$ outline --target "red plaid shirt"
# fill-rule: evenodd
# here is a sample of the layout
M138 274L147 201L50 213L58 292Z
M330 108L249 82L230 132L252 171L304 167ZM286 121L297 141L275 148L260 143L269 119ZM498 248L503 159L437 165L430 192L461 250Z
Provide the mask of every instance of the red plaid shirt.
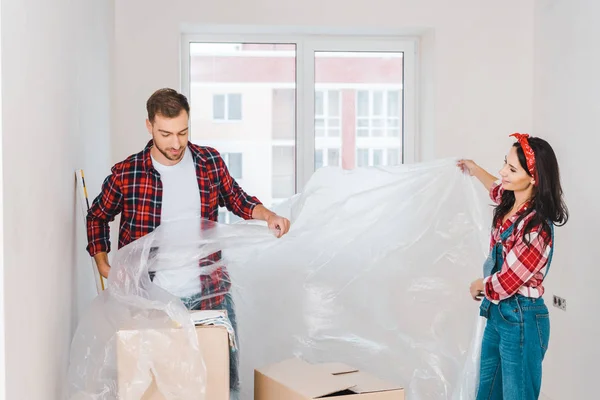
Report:
M552 244L551 236L542 231L540 226L534 227L528 235L530 246L524 241L524 228L536 213L532 211L515 227L511 235L502 243L504 263L499 271L484 279L485 294L487 298L496 303L501 300L508 298L517 293L533 298L540 298L544 292L543 281ZM500 235L524 213L528 210L530 204L525 204L518 212L503 224L499 221L492 232L491 247L500 240ZM496 182L490 192L490 197L496 204L500 203L503 192L501 184Z
M151 140L143 151L130 157L112 167L112 174L105 179L101 192L94 201L87 215L88 252L92 256L100 252L110 252L109 223L121 212L119 238L119 248L124 246L148 234L157 228L161 223L162 185L159 173L154 169L150 153L153 143ZM253 210L256 205L261 204L259 200L246 194L231 176L221 156L215 149L199 146L188 143L195 165L201 203L200 210L202 218L214 221L218 220L218 207L223 206L243 219L251 219ZM209 275L200 275L203 301L200 308L208 309L222 303L223 297L215 294L226 293L231 285L227 269L221 268ZM220 259L220 253L215 253L200 262L200 266L210 264Z

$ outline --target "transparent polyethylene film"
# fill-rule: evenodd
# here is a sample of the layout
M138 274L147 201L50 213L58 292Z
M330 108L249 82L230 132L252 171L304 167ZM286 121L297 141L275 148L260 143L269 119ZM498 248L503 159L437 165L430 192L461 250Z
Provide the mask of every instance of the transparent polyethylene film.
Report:
M254 221L225 225L198 219L164 222L157 230L116 252L106 292L96 299L79 324L72 346L69 385L69 399L139 399L153 376L166 399L202 399L206 374L193 326L186 307L198 308L231 292L237 313L242 399L253 399L253 370L296 355L312 362L340 361L404 386L409 399L474 399L477 380L478 361L483 322L468 291L469 283L481 275L489 231L489 214L484 192L458 170L454 159L390 168L373 168L348 171L331 168L319 169L302 192L273 209L292 221L289 234L277 240L262 223ZM124 351L135 356L116 359ZM134 360L128 365L117 364L122 359Z

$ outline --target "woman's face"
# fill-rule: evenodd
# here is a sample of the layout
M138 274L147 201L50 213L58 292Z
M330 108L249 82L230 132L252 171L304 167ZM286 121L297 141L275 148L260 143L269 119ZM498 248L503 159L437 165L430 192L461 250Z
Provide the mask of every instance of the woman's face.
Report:
M511 146L510 150L505 159L505 164L499 173L502 179L502 185L505 190L513 191L516 192L526 190L534 184L534 180L520 164L517 152L517 147Z

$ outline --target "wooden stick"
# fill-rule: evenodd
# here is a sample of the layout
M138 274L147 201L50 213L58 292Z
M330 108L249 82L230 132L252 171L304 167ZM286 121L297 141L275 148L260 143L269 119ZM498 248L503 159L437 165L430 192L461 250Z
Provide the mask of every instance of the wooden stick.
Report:
M77 185L84 222L86 221L87 214L90 208L87 190L85 183L84 174L83 170L79 169L76 172ZM98 295L105 289L105 287L103 278L100 274L99 270L93 257L90 257L95 278Z

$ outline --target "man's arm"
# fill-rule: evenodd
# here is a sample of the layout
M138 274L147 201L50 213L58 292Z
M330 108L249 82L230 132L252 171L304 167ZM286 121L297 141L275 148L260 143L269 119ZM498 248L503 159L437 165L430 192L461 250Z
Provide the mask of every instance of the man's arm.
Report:
M122 211L122 193L120 187L120 183L114 170L113 173L105 179L100 193L94 201L86 217L88 242L87 250L92 257L94 257L100 273L103 277L107 278L110 270L107 253L110 251L110 232L109 223Z
M93 256L93 257L95 261L98 268L100 274L105 278L107 278L111 268L108 259L108 253L106 252L100 252Z
M258 198L250 196L245 192L231 176L224 161L218 152L213 149L220 183L219 194L219 201L220 205L225 207L236 215L244 219L254 219L266 221L270 229L276 232L276 236L280 237L287 233L291 223L286 219L281 217L264 207Z
M286 234L289 230L290 226L290 222L289 220L278 215L268 209L262 205L257 205L253 210L253 219L262 220L267 222L269 229L273 230L277 237L280 237Z

